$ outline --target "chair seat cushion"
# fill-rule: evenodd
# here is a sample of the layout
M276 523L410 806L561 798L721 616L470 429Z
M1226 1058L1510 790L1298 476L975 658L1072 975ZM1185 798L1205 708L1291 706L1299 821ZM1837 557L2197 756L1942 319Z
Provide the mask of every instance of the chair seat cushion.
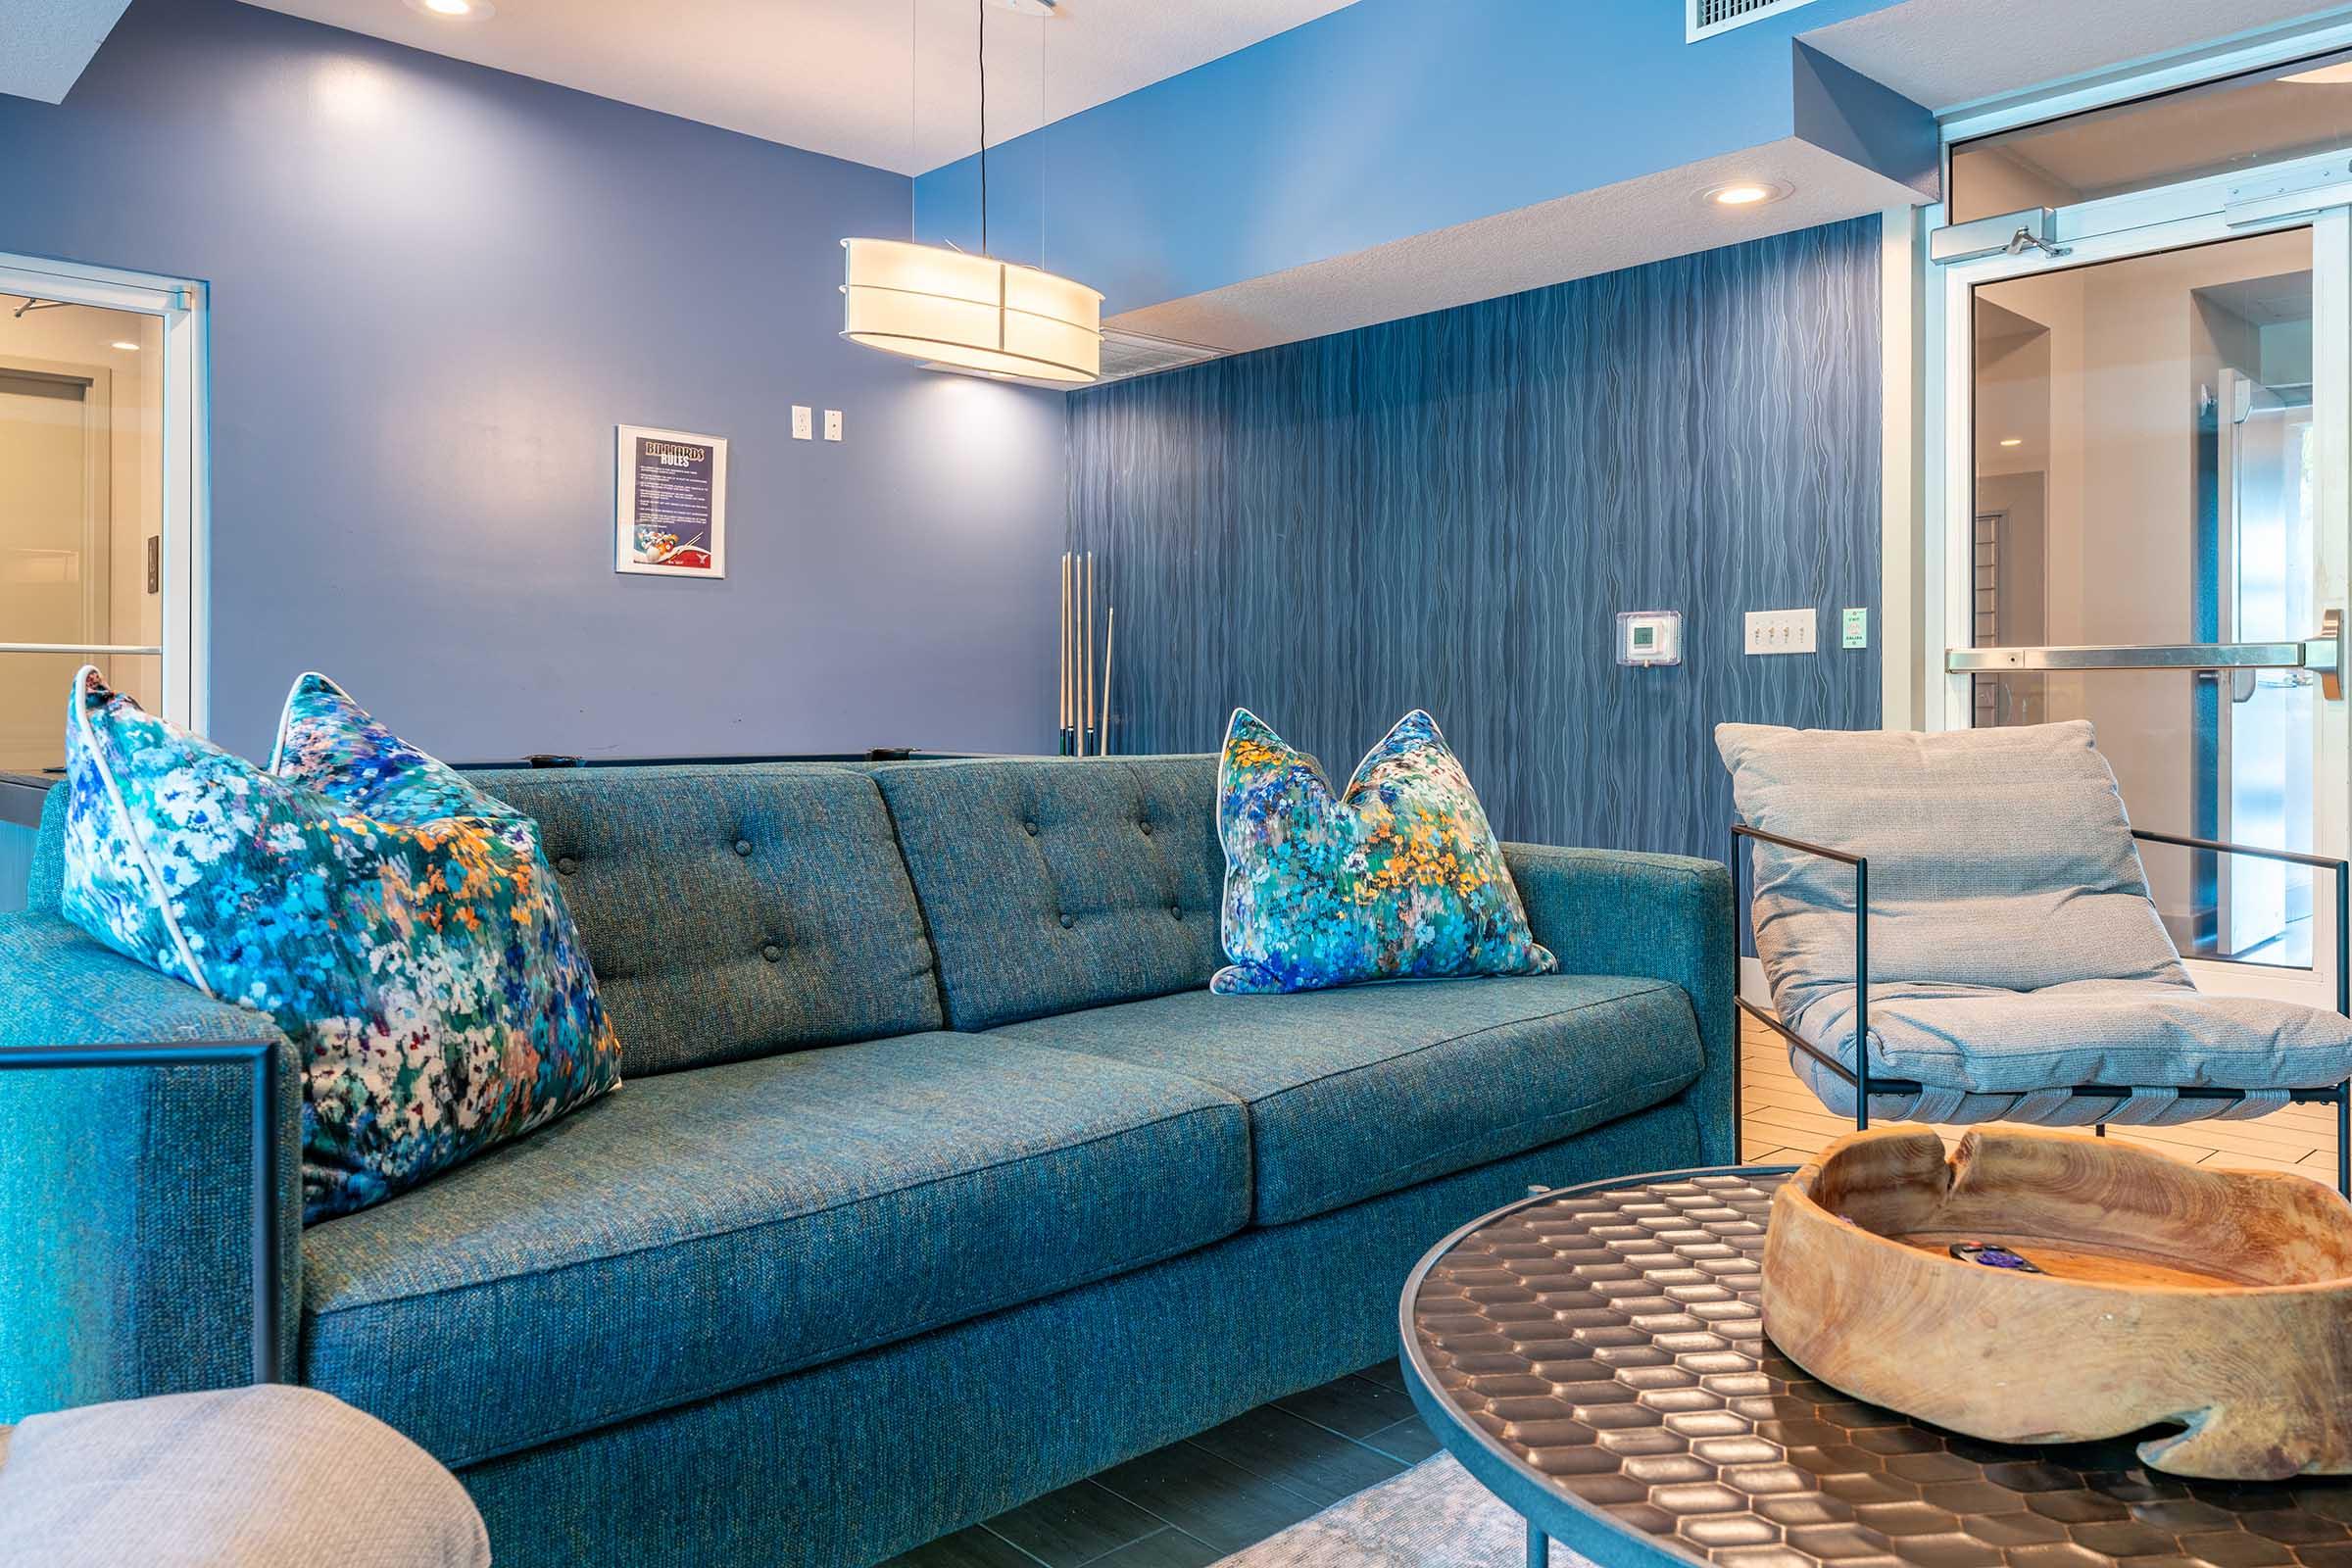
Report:
M1872 1071L1936 1088L2010 1095L2082 1085L2157 1088L2205 1087L2245 1090L2327 1087L2352 1076L2352 1021L2330 1012L2278 1001L2200 993L2192 985L2153 981L2082 980L2023 991L1940 983L1874 981L1868 998ZM1852 1069L1854 992L1850 987L1819 996L1790 1021L1798 1035Z
M387 1426L316 1391L278 1384L103 1403L30 1417L13 1432L0 1427L0 1562L71 1568L308 1568L313 1565L487 1568L492 1559L483 1520L463 1486L419 1448Z
M1665 982L1621 977L1544 976L1400 983L1281 995L1226 996L1191 992L1010 1025L989 1035L1190 1076L1228 1093L1249 1106L1254 1169L1254 1223L1288 1223L1532 1149L1665 1101L1696 1079L1702 1062L1695 1018L1686 993Z
M980 1036L926 1033L656 1076L380 1207L313 1227L305 1236L304 1380L383 1418L453 1467L686 1402L1141 1266L1234 1234L1248 1222L1250 1159L1244 1107L1198 1079Z

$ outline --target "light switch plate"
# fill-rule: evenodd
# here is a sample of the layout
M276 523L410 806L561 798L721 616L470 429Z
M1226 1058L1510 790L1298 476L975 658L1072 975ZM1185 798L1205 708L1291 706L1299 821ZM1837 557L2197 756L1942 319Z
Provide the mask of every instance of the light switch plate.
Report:
M1745 652L1749 655L1810 654L1816 651L1818 612L1809 609L1750 612L1745 614Z
M791 407L792 428L792 438L798 440L810 440L813 435L812 409L808 406L796 405Z
M824 410L824 421L823 432L825 441L839 442L844 439L844 426L842 410Z
M1849 650L1863 649L1869 646L1868 622L1869 618L1867 608L1847 608L1842 611L1842 648Z

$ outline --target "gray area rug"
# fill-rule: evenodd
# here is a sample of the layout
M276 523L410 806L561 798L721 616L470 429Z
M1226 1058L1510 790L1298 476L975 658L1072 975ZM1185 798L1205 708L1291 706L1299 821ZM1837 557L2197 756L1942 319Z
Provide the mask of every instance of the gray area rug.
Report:
M1395 1478L1346 1499L1268 1540L1222 1560L1217 1568L1516 1568L1525 1561L1525 1526L1519 1516L1477 1482L1448 1455L1441 1454ZM1590 1561L1554 1543L1549 1557L1555 1568L1592 1568Z

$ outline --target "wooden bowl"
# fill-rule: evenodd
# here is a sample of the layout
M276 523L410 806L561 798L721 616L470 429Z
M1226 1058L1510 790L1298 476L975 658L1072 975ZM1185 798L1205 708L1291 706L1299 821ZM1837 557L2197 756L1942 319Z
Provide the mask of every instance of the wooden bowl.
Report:
M2352 1204L2303 1176L2204 1169L2115 1140L2008 1127L1970 1130L1947 1160L1938 1134L1918 1126L1893 1126L1846 1135L1776 1192L1761 1271L1765 1333L1805 1371L1845 1393L1947 1429L1994 1441L2034 1445L2111 1438L2173 1422L2182 1427L2138 1446L2145 1463L2184 1476L2260 1480L2352 1472ZM2045 1271L2030 1273L1955 1258L1950 1249L1965 1242L2005 1246Z

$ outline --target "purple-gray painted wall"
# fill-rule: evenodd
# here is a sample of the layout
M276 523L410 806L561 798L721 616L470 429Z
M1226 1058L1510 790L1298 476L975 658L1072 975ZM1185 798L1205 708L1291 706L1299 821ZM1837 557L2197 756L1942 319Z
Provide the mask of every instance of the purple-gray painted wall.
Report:
M220 0L137 0L62 107L0 96L0 251L202 278L212 286L212 733L234 751L263 754L291 677L318 667L417 745L452 759L838 751L896 744L958 750L1040 750L1053 736L1054 575L1065 516L1062 397L924 371L838 339L841 236L909 232L906 178ZM660 581L612 573L612 426L624 421L730 436L729 579ZM791 441L791 404L845 411L845 443Z

